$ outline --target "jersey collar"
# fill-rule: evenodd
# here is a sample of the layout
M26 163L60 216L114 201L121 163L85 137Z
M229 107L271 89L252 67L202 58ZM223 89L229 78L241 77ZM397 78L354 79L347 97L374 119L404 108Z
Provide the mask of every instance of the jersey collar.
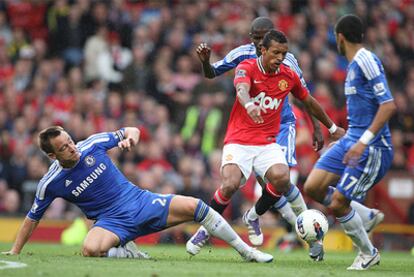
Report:
M361 47L355 54L352 60L355 60L360 54L366 50L364 47Z
M262 59L264 58L261 56L257 58L257 64L259 69L263 74L268 75L273 73L267 73L264 68ZM278 74L280 71L280 65L279 68L272 74Z

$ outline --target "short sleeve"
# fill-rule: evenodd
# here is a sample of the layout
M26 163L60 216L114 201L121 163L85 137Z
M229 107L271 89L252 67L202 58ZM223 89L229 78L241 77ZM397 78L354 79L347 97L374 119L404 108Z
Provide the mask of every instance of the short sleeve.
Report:
M37 194L34 200L33 204L30 210L27 215L30 219L37 221L39 221L42 217L45 212L55 198L46 192L45 196L41 199Z
M294 84L292 89L291 92L294 96L300 100L304 100L309 94L309 92L305 84L302 83L297 73L292 71L293 75L293 82Z
M369 85L373 92L376 100L378 104L382 104L391 101L393 101L393 97L389 88L388 85L387 81L384 74L380 74L380 75L371 80L368 81Z
M234 81L235 88L238 83L246 83L250 85L251 85L251 77L250 79L251 73L251 68L250 64L242 62L236 67Z
M85 140L78 143L78 148L79 148L81 152L93 146L106 150L108 150L117 146L119 142L123 140L125 137L125 131L122 127L122 129L112 132L108 132L100 133L93 135L89 137Z

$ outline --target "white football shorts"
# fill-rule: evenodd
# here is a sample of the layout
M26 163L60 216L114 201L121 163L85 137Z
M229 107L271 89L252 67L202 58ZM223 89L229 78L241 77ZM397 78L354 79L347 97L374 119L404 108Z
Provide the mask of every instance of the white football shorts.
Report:
M228 144L223 147L221 171L226 164L236 164L242 172L245 179L247 180L253 171L264 179L265 174L270 167L276 164L282 164L287 165L286 156L281 146L275 142L271 144L263 145L250 145L232 144Z

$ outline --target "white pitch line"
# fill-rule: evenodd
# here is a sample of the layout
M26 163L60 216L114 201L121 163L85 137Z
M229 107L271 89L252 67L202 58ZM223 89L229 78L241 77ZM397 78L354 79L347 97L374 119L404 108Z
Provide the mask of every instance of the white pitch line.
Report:
M0 270L12 268L22 268L27 266L27 264L18 262L14 262L10 261L0 260ZM6 265L1 265L4 264Z

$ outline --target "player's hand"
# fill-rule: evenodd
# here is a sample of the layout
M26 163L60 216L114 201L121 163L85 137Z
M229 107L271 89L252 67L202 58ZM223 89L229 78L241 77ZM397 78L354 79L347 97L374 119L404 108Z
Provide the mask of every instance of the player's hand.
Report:
M366 145L359 141L353 145L345 155L343 161L343 163L348 165L350 167L356 167L358 164L360 158L365 150L366 146Z
M249 106L246 111L247 111L248 114L255 123L260 124L264 122L263 118L261 115L262 111L264 113L266 113L266 111L265 109L258 106L254 104L254 105Z
M208 62L210 61L211 49L207 44L208 43L201 43L196 49L196 51L201 62Z
M331 138L334 140L338 140L345 135L346 131L342 128L338 126L336 131L332 134L331 133Z
M130 151L132 146L134 146L136 144L133 139L134 138L127 138L123 140L118 143L118 147L123 150L126 149L128 151Z
M314 151L318 152L318 151L322 149L324 145L324 140L323 135L320 129L321 128L318 128L314 130L313 135L313 147Z

